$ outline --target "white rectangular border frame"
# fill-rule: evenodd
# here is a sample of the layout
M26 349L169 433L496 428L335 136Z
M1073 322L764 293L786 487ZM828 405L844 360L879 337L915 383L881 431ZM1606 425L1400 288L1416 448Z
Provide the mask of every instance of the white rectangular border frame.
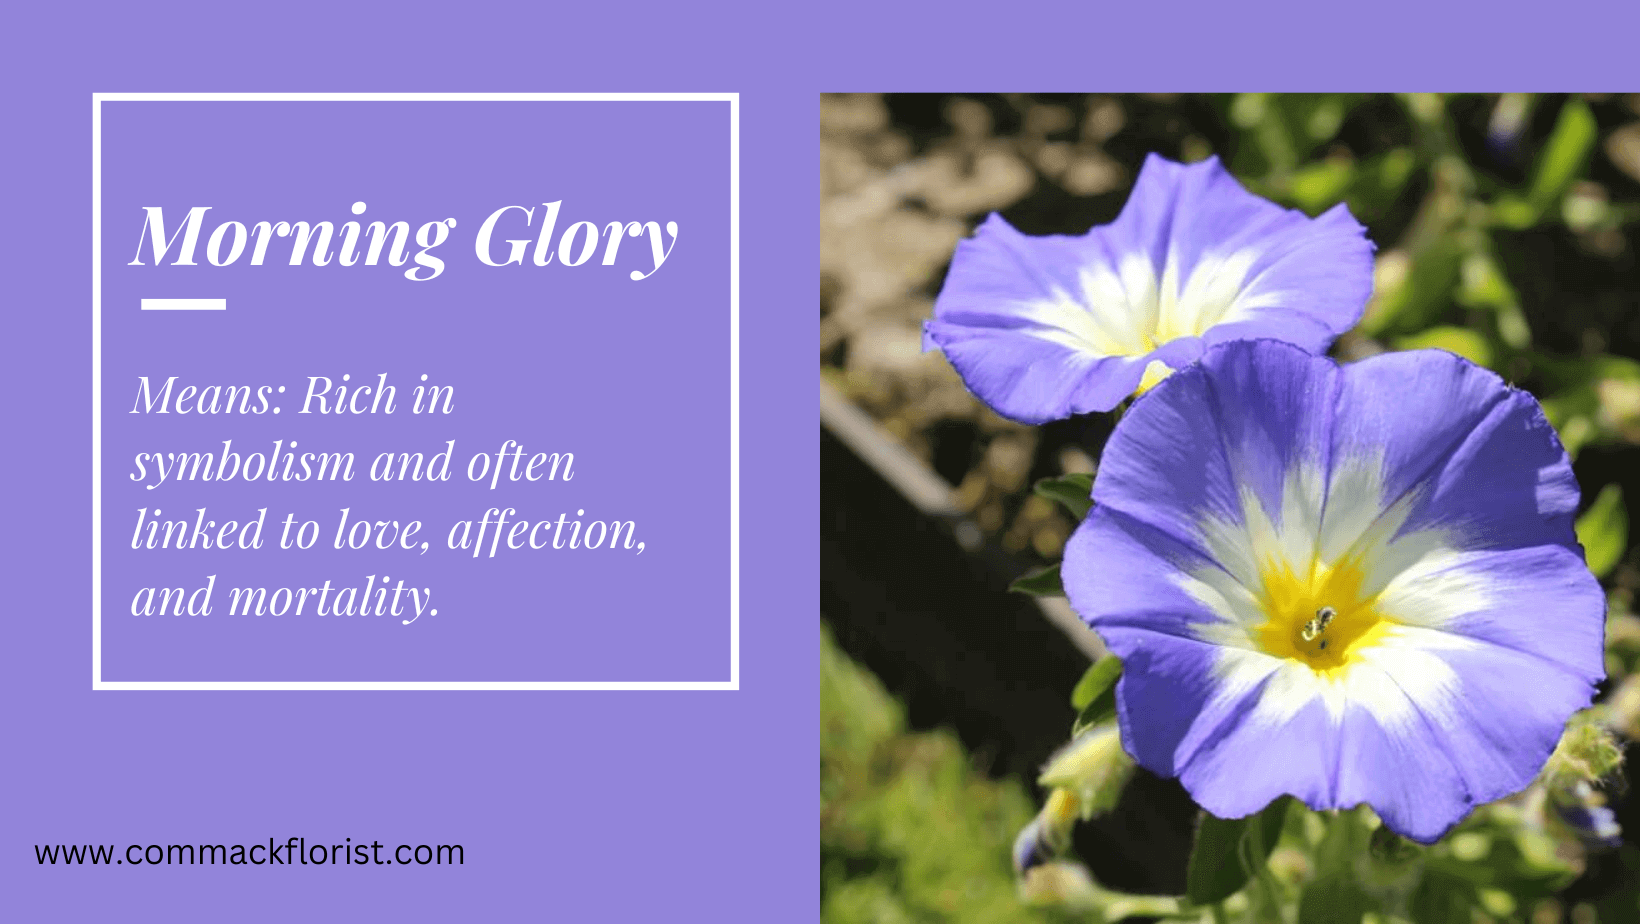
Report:
M93 210L92 321L92 502L92 690L738 690L740 654L739 621L739 212L739 158L738 93L94 93L92 101L92 206ZM595 101L728 102L730 107L730 515L730 679L726 681L104 681L102 677L101 600L101 170L101 104L106 101L229 102L287 101L310 102L420 102Z

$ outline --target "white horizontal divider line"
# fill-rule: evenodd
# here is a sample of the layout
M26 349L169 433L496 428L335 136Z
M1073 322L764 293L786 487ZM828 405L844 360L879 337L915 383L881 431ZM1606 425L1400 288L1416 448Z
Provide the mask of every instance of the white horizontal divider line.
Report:
M149 311L206 310L225 311L227 307L226 298L207 299L203 298L143 298L141 302L141 310Z
M143 312L226 312L228 308L228 299L143 299Z

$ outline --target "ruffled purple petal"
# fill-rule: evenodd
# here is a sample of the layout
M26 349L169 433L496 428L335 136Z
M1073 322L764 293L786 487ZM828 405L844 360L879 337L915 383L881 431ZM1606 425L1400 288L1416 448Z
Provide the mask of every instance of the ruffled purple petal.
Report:
M1246 269L1233 280L1237 306L1225 320L1248 320L1276 308L1310 319L1327 333L1323 341L1293 339L1284 331L1265 333L1317 352L1358 321L1371 292L1374 248L1362 227L1341 203L1315 219L1247 192L1214 156L1194 165L1176 164L1152 153L1146 160L1124 210L1108 229L1113 250L1147 253L1160 279L1171 266L1181 283L1191 279L1204 284L1197 271L1213 272L1218 265ZM1234 255L1246 255L1246 261L1225 260Z
M1478 804L1460 771L1454 750L1442 739L1440 730L1424 721L1406 695L1391 687L1382 694L1388 699L1400 698L1402 711L1397 718L1385 719L1367 707L1353 702L1347 706L1339 731L1338 775L1334 806L1370 805L1390 830L1425 845L1437 841Z
M1097 506L1111 508L1191 542L1197 539L1207 518L1237 523L1244 520L1242 489L1252 489L1264 511L1279 525L1283 512L1284 487L1289 471L1307 460L1323 469L1338 367L1280 343L1238 342L1214 349L1198 364L1174 374L1162 386L1141 399L1106 444L1092 496Z
M1449 352L1424 350L1386 354L1345 368L1333 452L1341 458L1381 459L1387 503L1416 490L1422 498L1403 530L1442 526L1461 534L1467 548L1510 548L1552 543L1576 550L1573 520L1580 494L1569 460L1539 404L1528 393L1508 387L1499 376Z
M1061 581L1083 619L1098 619L1103 630L1126 626L1195 639L1199 633L1192 626L1219 622L1221 618L1182 587L1175 577L1185 569L1216 566L1203 552L1161 530L1133 520L1110 508L1096 505L1069 541L1061 568Z
M1321 699L1311 699L1289 711L1260 707L1271 696L1271 688L1287 679L1279 672L1273 672L1256 692L1243 701L1241 709L1221 720L1190 754L1178 777L1200 805L1216 816L1235 819L1256 813L1282 794L1291 794L1312 807L1331 806L1343 732Z
M1102 357L1020 332L1017 328L965 325L937 320L928 322L925 335L940 348L971 390L1000 415L1022 423L1036 424L1097 410L1109 410L1135 391L1142 380L1147 360L1121 357Z
M1569 716L1591 704L1595 686L1558 663L1535 654L1434 630L1403 626L1395 629L1396 640L1365 652L1367 662L1382 669L1405 694L1423 720L1417 729L1440 742L1450 755L1473 804L1483 804L1520 791L1534 779L1557 744ZM1515 615L1530 618L1524 610L1514 609ZM1462 817L1461 813L1450 817L1450 824Z
M1554 666L1589 691L1604 678L1604 627L1605 595L1579 553L1553 544L1528 548L1464 553L1417 562L1391 581L1379 598L1381 607L1405 623L1529 655Z

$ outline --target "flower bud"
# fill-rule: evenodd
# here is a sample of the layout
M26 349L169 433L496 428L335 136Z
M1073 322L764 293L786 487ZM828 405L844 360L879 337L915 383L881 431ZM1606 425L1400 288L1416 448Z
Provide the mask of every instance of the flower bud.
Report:
M1012 856L1016 874L1022 876L1036 867L1048 862L1052 858L1052 853L1042 839L1042 824L1040 814L1020 831L1013 845Z
M1557 819L1573 832L1586 849L1612 848L1622 844L1622 831L1612 810L1605 805L1604 797L1587 782L1579 781L1566 791L1550 793L1549 803Z
M1546 764L1541 779L1552 794L1570 793L1580 783L1596 783L1618 770L1622 763L1623 751L1613 734L1602 725L1592 720L1587 711L1574 717L1563 734L1559 743Z
M1020 884L1021 896L1026 903L1034 905L1053 905L1072 908L1092 908L1100 903L1101 893L1086 869L1080 864L1067 861L1055 861L1035 867L1026 873Z
M1012 850L1016 873L1023 875L1030 870L1051 860L1068 846L1072 827L1079 813L1078 800L1074 794L1064 789L1054 789L1040 813L1017 836Z
M1118 729L1112 724L1096 726L1084 732L1058 751L1048 762L1038 780L1039 785L1069 791L1075 798L1080 817L1085 820L1108 811L1115 806L1123 788L1132 775L1135 761L1123 750Z

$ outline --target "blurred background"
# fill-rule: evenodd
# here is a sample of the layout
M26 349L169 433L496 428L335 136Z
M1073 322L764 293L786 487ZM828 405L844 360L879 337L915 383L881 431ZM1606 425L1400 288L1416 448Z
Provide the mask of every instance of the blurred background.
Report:
M1640 715L1640 675L1628 682L1640 648L1640 621L1630 612L1640 567L1627 533L1631 500L1640 490L1640 95L888 95L836 95L821 98L822 918L825 922L1052 921L1059 912L1022 906L1014 891L1008 844L1039 806L1035 771L1071 729L1070 690L1100 645L1063 610L1005 590L1023 572L1056 561L1075 521L1030 486L1039 478L1092 471L1112 418L1095 414L1033 428L1004 421L971 397L940 353L922 353L920 338L956 244L993 210L1026 234L1078 234L1115 218L1147 153L1190 162L1217 155L1249 190L1312 215L1344 201L1378 247L1374 295L1363 320L1333 350L1345 362L1388 349L1438 347L1462 354L1540 397L1574 460L1586 507L1579 534L1610 593L1607 698ZM1140 772L1115 813L1078 828L1075 850L1103 884L1131 891L1179 893L1196 811L1180 787ZM1616 795L1625 846L1577 857L1579 876L1541 911L1541 920L1640 920L1640 802Z

